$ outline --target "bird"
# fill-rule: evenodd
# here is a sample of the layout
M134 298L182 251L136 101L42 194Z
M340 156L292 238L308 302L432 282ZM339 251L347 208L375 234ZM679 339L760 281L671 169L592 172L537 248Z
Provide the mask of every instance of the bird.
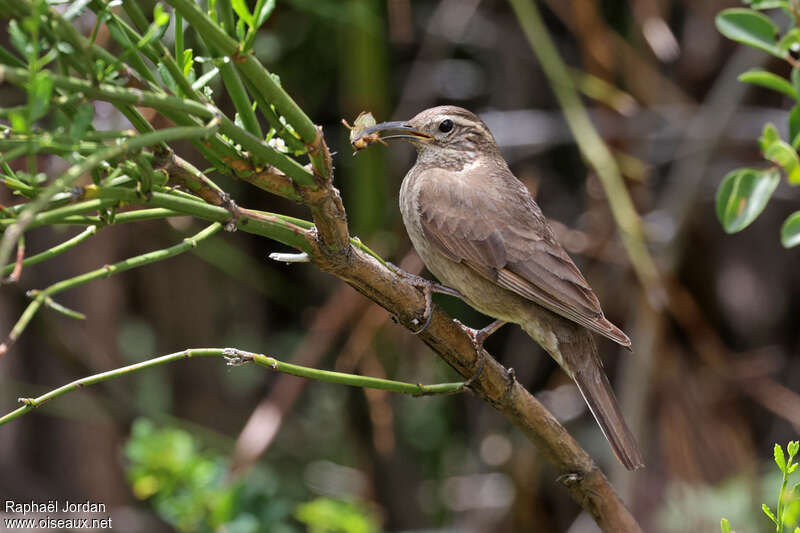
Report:
M417 150L416 162L404 177L399 194L399 203L403 221L412 244L428 270L447 288L452 289L472 307L496 321L481 330L468 330L479 348L487 336L506 323L516 323L552 357L574 381L618 459L629 471L644 467L642 455L635 438L627 425L599 357L593 334L599 334L630 350L631 342L625 333L605 318L598 299L582 274L556 238L544 215L526 187L512 173L488 127L471 111L455 106L439 106L422 111L410 120L378 123L356 131L351 140L373 142L394 139L409 141ZM365 142L353 145L363 149Z

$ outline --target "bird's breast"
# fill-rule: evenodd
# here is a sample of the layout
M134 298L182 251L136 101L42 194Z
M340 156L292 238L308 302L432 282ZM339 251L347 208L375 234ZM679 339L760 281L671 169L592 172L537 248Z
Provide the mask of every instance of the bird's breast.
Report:
M420 211L422 207L429 208L429 206L420 206L420 189L425 186L425 175L417 169L413 168L404 179L400 192L399 201L403 221L413 246L429 271L442 283L461 292L470 305L486 315L512 322L519 323L524 310L531 304L519 296L498 286L461 262L454 261L434 244L428 241L422 227ZM444 209L448 206L437 206Z

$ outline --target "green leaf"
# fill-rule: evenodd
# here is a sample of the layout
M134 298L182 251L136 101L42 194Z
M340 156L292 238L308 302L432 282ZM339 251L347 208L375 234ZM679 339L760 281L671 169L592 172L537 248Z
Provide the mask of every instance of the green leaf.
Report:
M774 524L775 523L777 526L777 520L774 514L771 510L767 504L762 504L762 510L766 516L770 518Z
M65 41L59 41L55 46L58 51L62 54L67 55L74 53L74 49L71 44Z
M26 116L22 113L17 111L11 111L8 116L11 124L12 130L16 132L25 132L28 130L29 126Z
M89 4L90 0L78 0L73 2L70 6L62 15L63 18L67 20L71 20L77 16L80 15L82 10Z
M764 152L764 157L783 168L787 175L788 182L793 185L800 184L800 160L796 151L791 145L783 141L777 141L770 144Z
M798 451L800 451L800 441L790 441L787 445L787 452L790 460L797 455Z
M724 10L718 14L715 21L718 29L722 34L730 39L764 51L778 57L785 57L787 52L779 48L776 41L778 29L772 21L764 15L753 10L742 8L732 8Z
M781 243L785 248L789 248L800 245L800 211L796 211L785 220L781 228Z
M258 28L268 19L275 7L275 0L258 0L254 11L255 17L255 27Z
M180 94L180 90L172 76L163 62L159 62L157 66L157 70L165 86L174 94Z
M788 0L753 0L749 1L745 0L744 3L749 5L753 9L764 10L768 9L783 8L788 8Z
M53 81L48 71L42 71L30 80L28 88L29 122L32 123L46 114L49 109L52 97Z
M720 523L721 533L731 533L731 527L729 522L727 518L722 518Z
M718 188L716 198L716 213L726 233L735 233L744 229L755 220L765 207L771 195L780 182L780 173L775 169L762 170L749 168L739 168L726 175Z
M69 136L74 140L81 140L91 123L94 115L94 106L89 103L80 106L73 117L70 125Z
M170 20L170 15L165 11L160 3L157 3L154 8L153 15L153 22L156 26L160 27L164 26L168 24Z
M8 31L11 43L24 57L28 57L32 49L27 35L22 30L17 21L12 19L8 24Z
M766 123L763 129L762 135L759 139L759 145L763 153L769 146L775 142L780 141L780 137L776 127L771 123Z
M248 26L252 27L254 24L254 20L253 16L248 9L245 0L231 0L231 4L234 10L241 20L243 20Z
M737 79L742 82L750 83L779 92L798 101L798 94L793 85L788 81L782 77L762 69L751 69L741 74Z
M194 61L193 58L193 49L190 48L183 51L183 70L184 76L189 77L191 72L193 74L193 65Z
M789 115L788 123L789 129L789 136L793 149L799 149L798 143L800 143L800 126L800 104L793 107Z
M800 44L800 28L792 28L782 37L778 43L778 48L783 51L788 52L791 50L796 50Z
M786 473L786 462L783 449L780 444L776 443L774 447L774 459L776 463L782 472Z

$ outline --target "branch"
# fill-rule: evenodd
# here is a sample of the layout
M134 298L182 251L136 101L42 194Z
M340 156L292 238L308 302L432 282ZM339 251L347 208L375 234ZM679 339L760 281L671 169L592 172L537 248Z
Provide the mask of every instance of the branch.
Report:
M38 212L58 193L70 188L75 181L83 174L95 168L104 162L148 146L172 140L204 137L215 130L215 126L211 124L204 127L182 127L168 128L128 139L119 145L99 150L78 164L71 166L68 170L58 177L33 200L27 204L15 222L6 228L0 243L0 265L6 265L12 248L17 240L24 232ZM0 79L2 79L4 67L0 65Z
M463 390L464 386L462 382L427 385L415 384L351 374L321 370L286 363L269 356L244 351L233 348L200 348L181 351L76 380L35 398L21 398L17 400L25 405L0 417L0 426L12 421L41 406L48 401L78 389L113 379L156 366L184 359L213 356L225 358L230 366L239 366L250 362L279 372L324 382L367 388L379 389L416 396L457 393Z
M40 253L29 257L22 261L22 266L25 267L31 266L56 256L76 246L88 238L96 233L97 226L90 226L74 237L62 243ZM0 277L9 275L15 267L15 264L10 264L0 269Z
M40 291L30 291L29 294L33 296L33 300L24 311L8 335L7 339L0 345L0 357L2 357L19 337L25 329L31 320L42 306L48 304L52 305L52 296L64 291L92 281L173 257L191 249L197 245L197 243L219 231L223 227L218 223L214 223L192 237L186 238L181 243L165 249L150 252L129 258L111 265L107 265L89 272L60 281Z

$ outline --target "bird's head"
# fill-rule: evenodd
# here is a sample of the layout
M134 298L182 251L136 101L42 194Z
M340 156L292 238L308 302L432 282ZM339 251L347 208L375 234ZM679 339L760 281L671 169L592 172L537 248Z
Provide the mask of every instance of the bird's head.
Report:
M454 106L439 106L422 111L410 120L379 123L364 130L360 136L379 134L382 140L401 139L411 142L416 148L420 158L437 157L452 159L475 158L482 154L490 154L497 151L496 142L488 128L478 117L468 110Z

